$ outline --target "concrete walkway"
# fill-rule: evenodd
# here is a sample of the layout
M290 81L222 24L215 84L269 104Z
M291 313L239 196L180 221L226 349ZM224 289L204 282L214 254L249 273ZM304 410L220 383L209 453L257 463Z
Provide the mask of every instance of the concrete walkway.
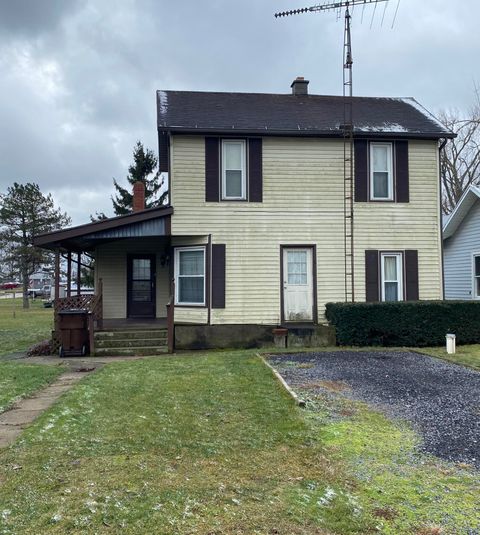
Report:
M23 353L18 356L12 354L11 358L26 364L36 364L57 366L61 365L66 367L67 371L61 375L52 383L44 389L37 392L30 397L20 400L10 409L0 414L0 449L9 446L18 436L21 432L56 401L61 395L69 390L88 373L100 368L109 363L130 360L139 360L147 357L109 357L61 358L57 356L31 357L25 357Z
M0 414L0 448L7 447L17 438L19 434L41 414L55 402L61 395L69 390L86 375L84 372L71 370L58 377L57 380L42 390L39 391L31 397L19 401L10 409L5 412Z

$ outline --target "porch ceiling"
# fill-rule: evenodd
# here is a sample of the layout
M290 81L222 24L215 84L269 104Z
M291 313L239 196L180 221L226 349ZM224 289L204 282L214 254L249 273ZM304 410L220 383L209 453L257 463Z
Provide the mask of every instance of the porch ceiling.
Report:
M170 218L173 213L173 207L159 207L145 210L92 223L40 235L34 238L34 245L47 249L83 252L92 250L99 245L115 240L159 236L169 236L171 232Z

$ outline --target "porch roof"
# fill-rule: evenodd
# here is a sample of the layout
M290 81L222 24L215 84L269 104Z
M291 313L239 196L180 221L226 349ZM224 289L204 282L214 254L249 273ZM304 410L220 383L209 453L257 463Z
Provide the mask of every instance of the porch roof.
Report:
M135 237L160 236L169 236L171 232L171 217L174 208L169 206L147 209L91 223L39 235L34 238L34 245L44 248L53 250L60 249L81 252L92 250L99 244L114 240Z

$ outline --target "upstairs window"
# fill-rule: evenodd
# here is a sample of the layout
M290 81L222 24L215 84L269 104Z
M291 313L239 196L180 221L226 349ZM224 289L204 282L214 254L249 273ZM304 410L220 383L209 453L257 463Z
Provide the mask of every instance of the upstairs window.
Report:
M403 255L400 253L381 253L381 301L403 301L403 278L402 261Z
M370 200L393 201L393 170L392 147L392 143L370 143Z
M245 140L222 140L222 200L246 200L246 145Z

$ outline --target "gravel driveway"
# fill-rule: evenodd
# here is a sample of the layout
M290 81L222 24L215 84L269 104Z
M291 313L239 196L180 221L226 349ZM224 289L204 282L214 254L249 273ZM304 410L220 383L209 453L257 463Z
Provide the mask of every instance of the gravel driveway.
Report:
M300 385L322 381L341 381L348 386L341 394L352 399L363 401L392 416L408 420L423 437L425 451L448 460L465 462L480 468L480 373L430 357L410 352L358 352L339 351L333 352L272 356L269 360L294 389ZM292 361L301 365L300 367L291 365Z

